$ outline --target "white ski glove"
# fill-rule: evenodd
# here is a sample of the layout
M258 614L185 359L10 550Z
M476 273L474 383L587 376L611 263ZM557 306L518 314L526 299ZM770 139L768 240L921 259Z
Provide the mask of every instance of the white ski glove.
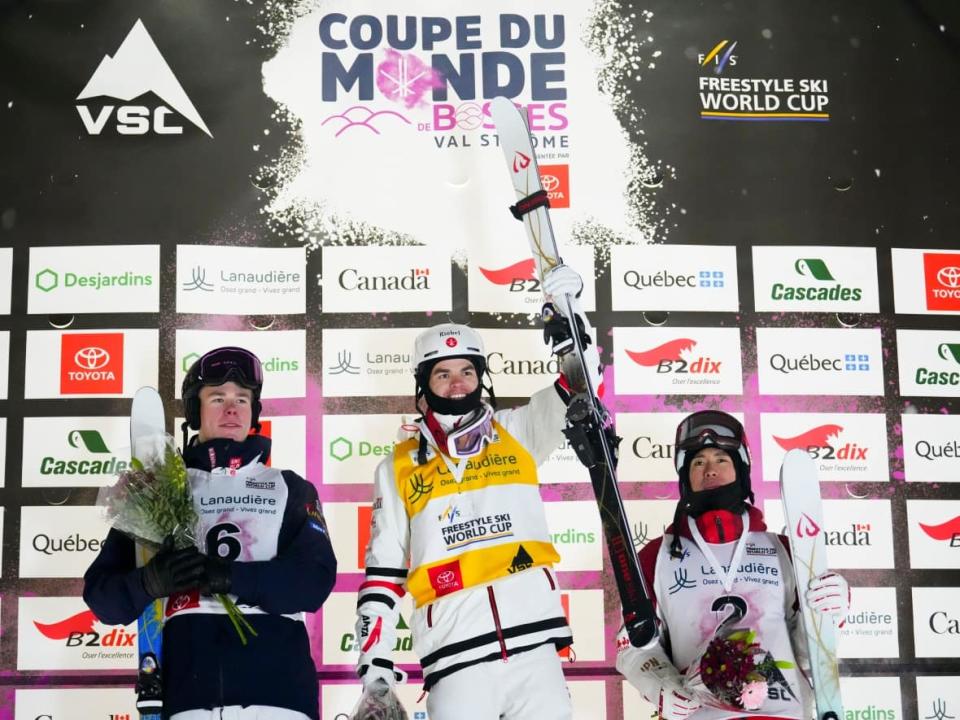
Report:
M542 288L545 294L552 298L560 308L563 304L560 300L565 294L574 299L578 299L582 292L584 285L582 278L572 267L564 264L559 264L546 273L542 281Z
M683 720L697 711L701 705L685 687L682 676L666 655L665 650L656 639L646 646L641 648L634 647L630 642L626 629L622 625L617 640L618 653L616 661L616 668L640 693L649 702L659 709L661 718L668 720Z
M370 688L377 682L388 685L386 686L392 689L395 684L402 684L407 682L407 673L401 669L395 666L389 668L379 664L371 664L366 666L366 669L361 676L361 678L364 689Z
M828 571L810 580L805 595L805 599L813 610L825 616L831 617L837 622L838 627L842 626L849 611L849 586L846 580L839 574Z

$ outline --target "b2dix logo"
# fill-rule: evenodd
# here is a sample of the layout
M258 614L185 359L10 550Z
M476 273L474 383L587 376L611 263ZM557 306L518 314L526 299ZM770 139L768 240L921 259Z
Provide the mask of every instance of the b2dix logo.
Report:
M922 531L929 537L934 540L947 543L952 548L960 548L960 515L952 519L942 523L934 525L930 525L923 523L918 523Z
M801 449L806 451L813 459L826 460L867 461L868 448L860 446L856 443L847 442L840 444L843 427L835 424L825 424L813 428L793 437L785 437L773 436L773 440L784 450Z
M136 633L127 632L122 626L114 626L108 632L101 634L94 629L94 625L99 622L92 611L86 610L57 622L47 624L33 621L36 628L43 636L51 640L60 641L67 647L135 647Z
M722 361L705 356L698 356L688 360L683 358L680 354L692 351L697 345L697 341L690 338L678 338L647 350L640 351L624 350L629 358L635 363L643 367L654 367L658 374L670 373L683 374L699 374L706 375L717 374L721 372Z
M479 267L480 272L491 284L507 287L509 292L540 293L540 281L536 277L536 267L534 258L527 258L515 263L498 269L490 269Z

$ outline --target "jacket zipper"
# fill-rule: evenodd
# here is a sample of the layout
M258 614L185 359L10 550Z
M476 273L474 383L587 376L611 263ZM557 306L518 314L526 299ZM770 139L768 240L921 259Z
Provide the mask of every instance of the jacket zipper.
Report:
M726 543L725 534L723 528L723 524L719 516L715 516L714 519L719 538L721 543Z
M543 570L547 578L550 585L551 590L554 591L556 590L556 586L552 577L548 569L544 566Z
M498 639L501 651L501 657L505 663L508 659L507 649L503 635L502 628L492 586L487 586L488 596L495 624Z
M428 628L432 628L432 612L433 604L427 605L427 617L426 619Z

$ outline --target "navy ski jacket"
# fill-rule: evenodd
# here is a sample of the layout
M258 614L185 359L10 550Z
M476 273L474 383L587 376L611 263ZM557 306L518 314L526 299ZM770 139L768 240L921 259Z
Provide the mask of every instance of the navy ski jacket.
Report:
M233 562L231 594L237 596L237 604L263 610L244 614L257 633L243 645L227 615L203 611L212 602L194 592L192 606L185 593L179 604L191 609L184 613L168 600L163 633L162 672L164 691L164 719L180 711L235 705L273 706L298 711L315 720L319 720L317 676L305 626L298 613L317 611L332 590L336 575L336 561L314 487L293 472L264 468L259 462L269 454L269 439L253 436L241 443L226 440L192 443L184 454L194 495L201 484L213 489L232 480L224 479L251 469L258 474L245 487L286 485L286 502L276 539L276 554L271 559ZM84 600L102 623L127 624L137 619L151 599L143 588L143 570L135 567L135 545L127 536L111 528L98 556L84 575ZM222 468L243 468L233 474Z

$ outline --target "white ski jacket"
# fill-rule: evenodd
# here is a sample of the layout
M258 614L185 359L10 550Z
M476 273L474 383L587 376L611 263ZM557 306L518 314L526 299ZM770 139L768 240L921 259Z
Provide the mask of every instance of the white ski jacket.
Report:
M411 625L415 650L423 668L425 690L452 673L475 664L507 657L549 643L560 649L572 644L572 635L562 608L557 580L552 565L560 559L553 546L540 496L536 469L563 440L565 405L560 389L549 387L534 394L526 406L494 413L495 439L476 455L458 463L440 454L424 422L418 428L429 443L426 464L418 465L419 435L397 445L392 456L383 460L376 471L371 537L366 553L366 580L359 588L357 634L361 647L357 674L386 677L393 673L392 653L401 598L410 591L416 604Z

